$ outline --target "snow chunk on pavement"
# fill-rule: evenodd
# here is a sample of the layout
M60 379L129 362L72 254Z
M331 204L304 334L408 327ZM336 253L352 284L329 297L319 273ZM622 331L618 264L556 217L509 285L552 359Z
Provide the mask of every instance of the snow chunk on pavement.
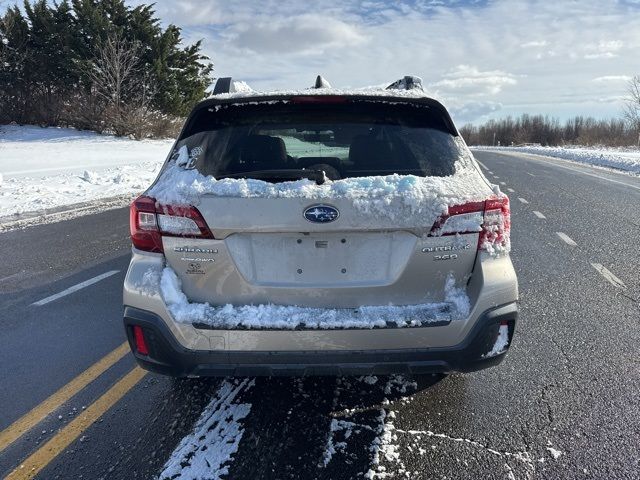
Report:
M237 451L244 432L241 421L249 414L252 405L248 403L239 403L238 398L254 386L255 380L247 378L241 381L225 379L217 391L216 396L205 409L196 423L193 432L182 440L165 465L162 472L159 476L160 480L169 479L219 479L228 473L230 462Z
M213 306L207 303L190 303L181 289L181 281L171 267L164 267L160 281L160 292L170 312L177 322L188 324L203 324L222 329L251 328L266 329L270 328L283 329L294 329L299 327L320 329L351 328L413 327L434 323L454 321L468 316L470 309L470 302L464 288L456 287L453 277L449 276L445 285L445 294L442 302L402 306L363 306L355 309L316 308L267 304L234 306L229 304L222 306Z
M546 448L550 453L552 457L556 460L561 456L563 452L552 447L546 447Z

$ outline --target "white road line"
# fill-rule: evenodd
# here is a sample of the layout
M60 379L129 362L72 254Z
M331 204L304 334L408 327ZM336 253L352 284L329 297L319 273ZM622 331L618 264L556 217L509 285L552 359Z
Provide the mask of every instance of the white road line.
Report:
M41 306L47 304L60 298L75 292L83 288L87 287L111 276L119 273L119 270L113 270L107 272L70 287L58 293L45 298L31 304L37 306Z
M476 159L476 160L480 166L486 170L488 170L488 168L480 161Z
M0 278L0 283L2 283L8 280L16 277L22 275L26 274L25 273L24 271L21 271L2 278Z
M623 289L626 289L626 285L617 277L605 267L601 264L597 263L591 263L592 266L610 283L615 287Z
M521 203L526 204L530 203L525 199L520 197L518 199Z
M546 219L545 215L538 211L533 211L534 215L540 219Z
M577 243L564 233L562 232L556 232L556 233L559 237L561 239L570 246L575 247L577 246Z
M537 176L531 173L527 172L527 174L533 177Z
M499 179L501 177L494 175L495 180L496 179Z
M506 185L506 182L502 181L499 182L499 183L504 186Z
M507 188L508 191L512 193L515 193L515 190L511 188Z
M493 175L493 172L492 171L488 171L489 174Z

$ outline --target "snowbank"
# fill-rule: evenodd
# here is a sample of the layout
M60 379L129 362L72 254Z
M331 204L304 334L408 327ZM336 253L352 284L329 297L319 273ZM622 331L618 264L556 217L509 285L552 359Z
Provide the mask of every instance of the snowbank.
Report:
M522 147L471 147L475 150L487 150L514 151L524 153L535 154L558 158L575 161L581 163L603 167L612 168L640 175L640 149L632 148L601 148L576 146L554 147L532 146L524 146Z
M171 314L177 322L190 324L195 323L203 324L222 329L255 328L295 329L299 327L321 329L346 328L383 328L388 326L405 327L421 326L429 323L451 321L468 317L470 309L470 301L464 289L456 287L453 277L448 278L445 287L445 297L443 302L408 306L369 306L361 307L356 310L348 309L314 308L276 305L212 306L207 303L190 303L181 289L181 281L170 267L165 267L160 278L160 292Z
M1 217L52 208L104 198L141 192L152 183L172 144L172 140L153 140L137 141L70 129L7 125L0 127L0 213Z

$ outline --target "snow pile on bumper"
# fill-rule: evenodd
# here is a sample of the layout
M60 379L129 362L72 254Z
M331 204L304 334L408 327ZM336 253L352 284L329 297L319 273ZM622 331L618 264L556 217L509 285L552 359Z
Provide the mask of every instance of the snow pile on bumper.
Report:
M306 307L274 305L211 306L207 303L190 303L181 289L180 279L170 267L165 267L160 278L160 292L171 314L176 321L182 323L205 325L218 329L294 329L298 328L327 329L360 328L415 327L436 323L447 323L454 320L466 318L470 310L470 301L463 288L456 287L453 277L449 277L445 286L445 297L443 302L403 306L365 306L355 309L312 308Z

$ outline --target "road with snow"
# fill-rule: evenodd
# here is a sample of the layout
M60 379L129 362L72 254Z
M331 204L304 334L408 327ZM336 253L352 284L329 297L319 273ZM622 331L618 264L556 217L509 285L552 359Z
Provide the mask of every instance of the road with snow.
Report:
M512 197L512 258L520 280L522 316L508 358L497 368L472 374L421 379L418 384L400 377L172 380L139 371L127 349L121 321L121 287L129 257L127 210L117 209L60 222L1 233L0 268L0 366L0 477L52 479L217 478L251 479L290 478L509 478L638 478L640 470L640 303L638 240L640 236L640 178L557 160L506 152L477 152L487 176Z

